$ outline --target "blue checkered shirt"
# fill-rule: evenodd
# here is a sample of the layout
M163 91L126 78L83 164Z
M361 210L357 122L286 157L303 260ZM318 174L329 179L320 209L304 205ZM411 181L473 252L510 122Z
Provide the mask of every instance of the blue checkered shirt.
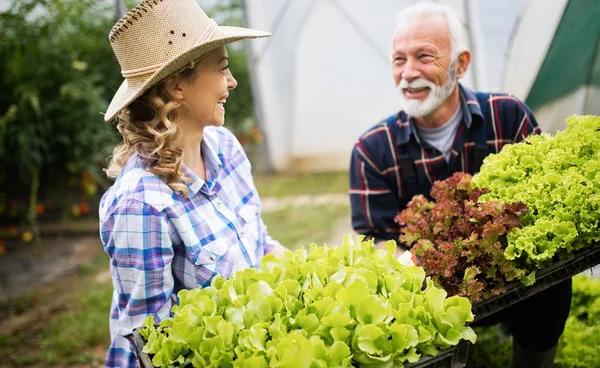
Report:
M183 167L184 175L194 181L188 183L189 197L183 200L157 177L145 169L144 159L136 155L129 160L114 184L103 196L100 206L100 233L104 248L110 259L110 267L114 288L110 317L111 344L105 361L106 367L136 367L135 356L128 336L134 328L141 326L147 316L154 315L156 322L170 316L171 306L177 302L177 291L208 286L216 274L228 277L235 270L257 266L263 256L278 243L269 236L260 215L261 210L259 197L252 178L249 160L236 138L226 128L205 128L202 149L207 174L206 181L200 179L188 169Z

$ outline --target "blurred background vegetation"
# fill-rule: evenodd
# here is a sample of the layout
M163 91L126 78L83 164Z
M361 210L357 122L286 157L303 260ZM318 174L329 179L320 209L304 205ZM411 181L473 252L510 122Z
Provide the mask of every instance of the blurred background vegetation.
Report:
M102 114L122 80L119 67L108 41L108 34L117 17L114 0L0 0L0 74L0 252L0 367L101 367L109 343L108 314L113 289L106 255L99 240L97 210L100 197L111 184L102 171L113 148L120 139L113 124L104 122ZM348 229L347 172L293 176L264 174L254 177L260 194L267 201L263 217L273 237L292 249L313 241L321 244L332 239L339 224ZM238 83L227 104L226 126L234 132L247 151L255 169L265 167L260 149L263 138L255 117L247 58L243 42L229 45L230 68ZM239 0L200 1L201 7L221 24L242 25L242 14ZM337 195L336 203L312 203L311 198L317 195ZM125 1L125 8L130 9L140 1Z
M0 42L0 131L0 205L0 239L15 238L30 240L38 237L37 220L80 217L96 211L98 197L110 184L101 171L119 138L113 124L104 122L102 114L122 80L119 67L108 41L108 33L116 20L115 2L110 0L12 0L6 11L0 13L0 27L3 33ZM242 42L229 47L230 67L239 84L227 105L227 127L236 133L241 142L253 153L252 146L262 143L262 137L255 118L247 59ZM242 25L242 15L239 0L223 0L206 9L210 16L214 16L223 24ZM126 1L127 10L140 1ZM0 242L0 252L7 246Z

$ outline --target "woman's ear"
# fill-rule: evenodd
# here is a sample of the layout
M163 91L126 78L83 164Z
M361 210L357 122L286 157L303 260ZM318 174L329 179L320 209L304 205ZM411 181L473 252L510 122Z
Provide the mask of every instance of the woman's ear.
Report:
M173 98L177 100L183 100L184 98L184 90L181 86L181 80L178 78L174 77L170 77L165 80L164 85L166 90L172 97Z

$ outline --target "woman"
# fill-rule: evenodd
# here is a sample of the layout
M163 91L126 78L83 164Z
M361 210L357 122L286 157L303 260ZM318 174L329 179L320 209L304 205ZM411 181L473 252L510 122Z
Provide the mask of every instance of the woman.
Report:
M206 15L194 0L145 0L121 19L110 32L109 39L126 79L115 95L105 115L107 122L118 115L118 128L124 142L116 148L106 173L117 180L102 198L100 209L100 233L105 250L110 257L114 291L111 312L111 346L107 354L106 367L135 367L135 355L129 338L133 329L140 327L147 316L154 315L157 322L170 315L178 290L208 286L215 275L229 276L234 270L257 266L266 253L282 254L283 248L269 236L260 215L260 201L251 176L249 161L240 144L230 132L223 128L226 100L237 83L229 71L225 44L241 39L267 37L268 33L235 27L220 27Z

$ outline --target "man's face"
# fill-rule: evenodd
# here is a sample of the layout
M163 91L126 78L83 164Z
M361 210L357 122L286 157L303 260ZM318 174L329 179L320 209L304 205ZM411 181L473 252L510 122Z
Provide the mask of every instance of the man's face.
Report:
M457 79L457 70L456 61L452 60L450 35L447 22L442 16L430 15L412 19L396 32L393 42L393 75L404 109L408 115L415 117L421 117L429 115L437 109L451 94L456 87Z

